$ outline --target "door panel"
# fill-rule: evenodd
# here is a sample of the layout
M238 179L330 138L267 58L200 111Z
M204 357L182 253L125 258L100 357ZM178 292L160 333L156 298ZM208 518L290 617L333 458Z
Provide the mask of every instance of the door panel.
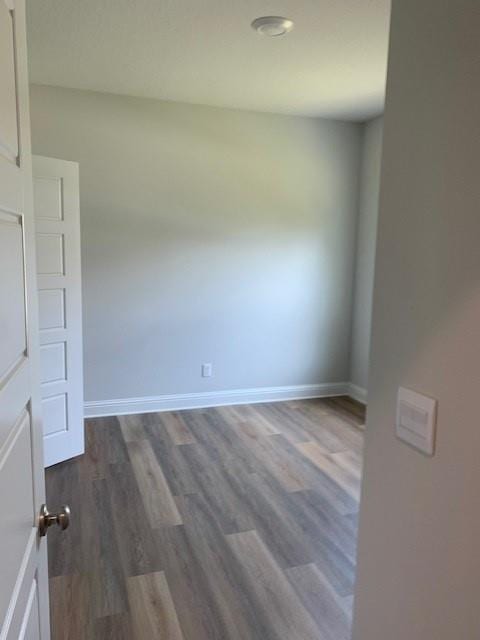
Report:
M0 522L0 640L17 640L23 638L49 640L48 589L45 540L38 537L37 515L45 499L41 432L37 296L35 272L35 237L33 223L33 206L28 97L24 0L0 0L0 502L3 512Z
M32 514L34 510L32 471L29 465L25 467L25 462L30 455L31 448L30 429L30 417L25 407L20 417L12 429L2 449L3 454L0 460L0 503L7 517L3 527L2 544L8 551L2 564L2 580L9 584L14 585L17 577L18 569L21 564L32 526ZM8 592L1 590L0 595L0 619L5 619L10 600ZM12 491L11 478L16 478L15 491ZM24 473L20 474L15 470L24 467Z
M63 234L57 233L37 233L37 275L51 275L64 276L64 257Z
M23 264L24 257L22 219L20 215L0 211L0 300L9 301L0 307L0 335L9 335L9 340L0 340L0 380L8 374L25 354L26 348L25 310L25 298Z
M65 342L60 342L56 343L46 344L40 347L40 355L41 361L40 372L41 376L40 380L41 384L46 385L53 383L66 381L66 361Z
M3 0L0 4L0 126L0 144L2 153L14 161L18 154L18 136L17 113L16 87L14 57L14 39L13 16L4 0Z
M63 434L68 432L67 405L66 393L46 397L42 402L44 426L44 435Z
M79 168L77 163L34 155L33 162L35 218L36 219L37 267L39 293L42 410L43 414L45 467L84 453L83 398L83 371L81 299L80 228L79 190Z
M38 221L63 221L62 191L62 179L58 177L35 176L34 181L34 192L35 216Z
M37 594L38 584L35 578L31 586L29 597L27 603L25 615L19 635L19 640L35 640L39 638L40 630L39 608L38 593Z
M28 363L28 359L25 355L18 363L16 367L12 369L4 376L0 382L0 456L6 451L11 434L19 418L26 409L29 398L28 389L30 373Z
M38 294L39 306L39 327L41 331L45 331L42 337L46 340L53 335L56 338L59 334L58 332L52 333L55 330L61 330L65 329L65 309L64 288L58 288L56 289L48 289L40 290Z

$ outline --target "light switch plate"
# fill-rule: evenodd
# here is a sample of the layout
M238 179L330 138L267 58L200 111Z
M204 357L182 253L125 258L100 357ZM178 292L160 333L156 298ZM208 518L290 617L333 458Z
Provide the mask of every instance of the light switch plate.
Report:
M437 405L437 401L434 399L411 390L399 387L397 402L396 431L397 437L426 454L430 456L434 454Z

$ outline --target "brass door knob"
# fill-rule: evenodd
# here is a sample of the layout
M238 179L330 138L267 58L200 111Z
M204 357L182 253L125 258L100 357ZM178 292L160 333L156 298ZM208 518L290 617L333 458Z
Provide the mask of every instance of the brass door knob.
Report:
M70 509L68 505L63 505L58 512L54 513L49 512L47 507L44 503L41 507L39 517L38 528L40 537L45 536L49 527L56 523L62 531L69 527L70 520Z

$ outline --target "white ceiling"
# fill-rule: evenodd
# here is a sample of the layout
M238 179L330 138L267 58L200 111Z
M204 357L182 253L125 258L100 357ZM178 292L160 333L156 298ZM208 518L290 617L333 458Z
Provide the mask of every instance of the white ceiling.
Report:
M30 71L31 81L37 83L209 105L282 113L365 121L383 110L390 0L27 0ZM282 15L295 20L295 29L282 38L262 37L250 28L251 21L261 15Z

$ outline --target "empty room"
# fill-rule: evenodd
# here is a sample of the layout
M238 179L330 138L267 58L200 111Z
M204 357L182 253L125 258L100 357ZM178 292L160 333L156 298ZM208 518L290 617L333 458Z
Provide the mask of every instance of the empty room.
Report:
M479 10L470 0L235 1L231 0L0 0L0 496L5 511L1 526L0 640L446 640L479 638L477 548L478 519L471 516L478 478L475 385L478 356L478 206Z

